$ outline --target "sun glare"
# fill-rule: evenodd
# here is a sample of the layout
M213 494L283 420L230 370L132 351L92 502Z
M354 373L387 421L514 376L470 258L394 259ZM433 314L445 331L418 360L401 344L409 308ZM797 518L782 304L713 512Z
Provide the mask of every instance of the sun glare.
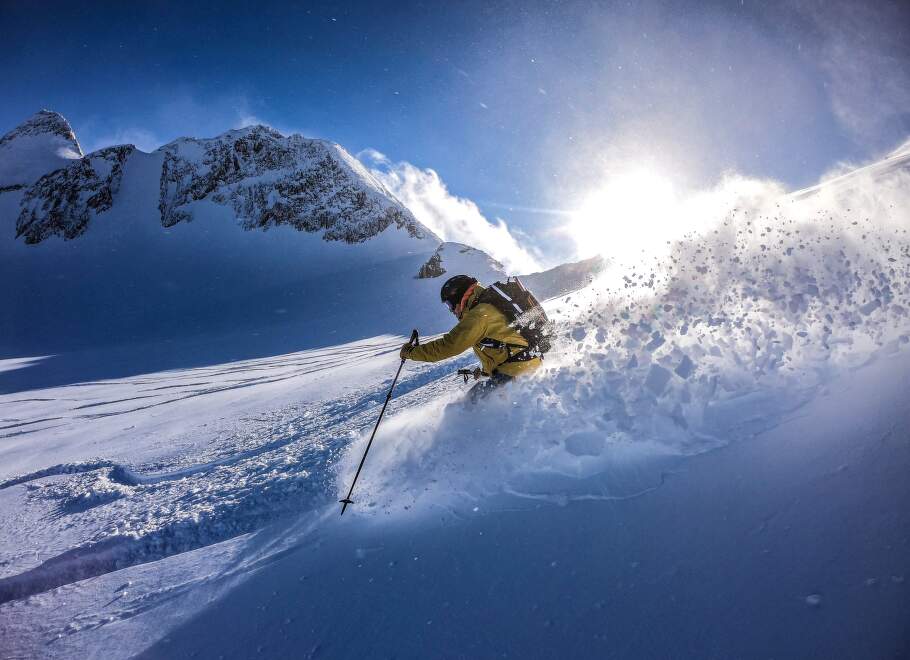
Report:
M675 212L679 203L677 192L672 181L651 169L642 168L629 171L612 178L601 188L589 196L575 213L568 229L582 258L599 254L621 261L632 260L659 252L672 232Z

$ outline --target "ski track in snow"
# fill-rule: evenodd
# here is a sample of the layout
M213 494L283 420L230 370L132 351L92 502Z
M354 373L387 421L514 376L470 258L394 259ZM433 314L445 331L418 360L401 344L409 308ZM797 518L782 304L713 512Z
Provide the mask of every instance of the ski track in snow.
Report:
M63 529L78 528L81 542L26 568L31 557L24 555L1 564L0 603L23 598L77 581L211 545L256 530L277 519L333 503L335 488L333 465L349 443L373 423L391 380L369 383L338 399L294 404L229 421L213 442L190 453L143 465L130 465L102 458L56 465L0 481L0 490L25 485L29 506L19 522L33 544L46 548L58 547L53 538ZM99 399L67 407L68 420L87 419L79 412L89 407L109 407L104 413L88 416L89 420L137 412L227 390L279 382L346 365L352 365L396 352L401 342L367 342L357 346L253 361L246 364L159 374L154 377L105 383L81 383L80 388L95 387ZM407 370L396 387L396 407L437 395L455 367L450 364ZM126 390L162 392L158 394L104 398L109 391L121 394ZM135 400L155 397L154 401L135 407ZM226 375L232 376L230 385L221 385ZM44 419L22 421L37 424Z

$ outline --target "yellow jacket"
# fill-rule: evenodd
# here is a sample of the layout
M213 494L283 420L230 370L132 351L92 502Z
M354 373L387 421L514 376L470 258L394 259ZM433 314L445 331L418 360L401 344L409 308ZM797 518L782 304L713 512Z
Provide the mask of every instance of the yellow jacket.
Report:
M479 342L485 338L493 339L506 344L526 347L528 343L516 329L510 327L507 317L492 305L485 303L475 304L476 300L485 289L478 284L467 302L458 324L441 338L415 347L408 354L408 358L416 361L435 362L444 360L458 355L472 347L481 362L482 370L486 375L491 375L494 371L513 377L532 372L541 365L541 360L538 356L528 361L506 362L509 356L507 350L481 346ZM521 350L520 348L511 348L512 355Z

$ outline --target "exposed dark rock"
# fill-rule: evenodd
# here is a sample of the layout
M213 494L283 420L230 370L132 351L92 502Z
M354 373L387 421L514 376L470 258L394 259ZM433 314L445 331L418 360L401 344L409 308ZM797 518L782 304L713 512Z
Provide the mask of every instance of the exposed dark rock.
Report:
M416 277L418 279L428 279L438 277L445 274L446 270L442 265L442 259L439 249L430 258L428 261L421 266Z
M103 149L75 161L69 166L45 175L27 190L21 202L21 211L16 224L16 237L24 237L26 243L35 244L53 235L61 236L66 239L73 239L84 233L93 214L101 213L110 209L122 178L124 162L136 150L131 144Z
M376 235L393 223L420 239L427 233L406 209L383 190L370 188L372 183L364 180L369 174L355 172L340 148L321 141L305 139L297 135L286 138L270 128L258 126L210 140L179 141L163 148L165 154L161 178L159 207L162 225L167 227L192 219L191 202L207 198L217 203L230 205L246 229L267 228L279 225L290 225L300 230L310 232L323 231L324 240L360 243ZM191 159L182 154L191 150L204 150L201 159Z

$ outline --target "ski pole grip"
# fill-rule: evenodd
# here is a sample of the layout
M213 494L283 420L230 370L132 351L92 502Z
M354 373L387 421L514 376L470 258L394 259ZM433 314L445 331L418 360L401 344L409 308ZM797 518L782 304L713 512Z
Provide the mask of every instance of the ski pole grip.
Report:
M413 328L409 342L409 345L414 346L418 346L419 344L418 330Z

